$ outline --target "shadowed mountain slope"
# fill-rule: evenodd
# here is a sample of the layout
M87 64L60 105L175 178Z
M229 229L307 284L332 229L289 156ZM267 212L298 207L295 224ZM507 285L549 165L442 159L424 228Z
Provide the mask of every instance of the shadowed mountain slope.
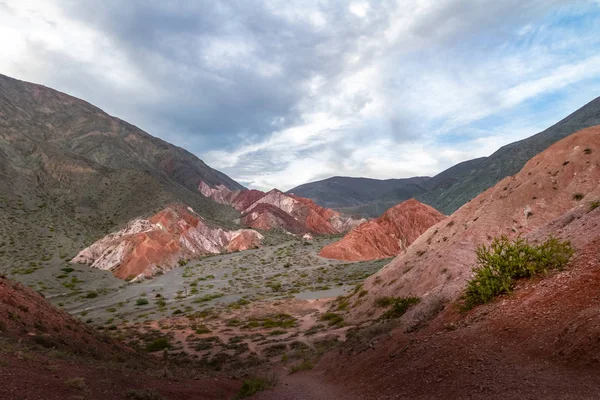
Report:
M33 265L37 267L69 258L101 236L135 218L150 215L173 203L182 203L190 206L206 219L233 227L232 221L240 215L234 210L205 198L196 189L201 180L240 190L240 185L222 173L211 168L189 152L154 137L82 100L40 85L24 82L0 75L0 254L0 270L23 268Z
M382 180L366 178L344 177L337 176L323 180L304 184L291 189L286 193L292 193L296 195L314 200L318 205L331 208L339 208L359 206L374 200L393 190L398 190L399 195L395 204L424 192L423 184L430 178L426 177L417 177L405 179L392 179Z

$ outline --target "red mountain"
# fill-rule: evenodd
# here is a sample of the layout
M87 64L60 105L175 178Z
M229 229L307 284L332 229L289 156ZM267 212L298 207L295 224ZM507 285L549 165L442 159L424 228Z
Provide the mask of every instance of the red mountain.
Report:
M446 217L430 206L424 205L413 198L395 206L386 211L381 217L364 223L351 231L341 240L324 247L319 254L323 257L351 261L361 261L392 257L402 252L415 240L430 227Z

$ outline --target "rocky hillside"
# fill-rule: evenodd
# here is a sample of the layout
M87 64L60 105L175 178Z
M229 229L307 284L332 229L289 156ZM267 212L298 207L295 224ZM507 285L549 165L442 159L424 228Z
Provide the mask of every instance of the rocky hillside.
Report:
M133 350L114 339L101 333L70 315L54 307L38 293L15 282L0 276L0 380L0 398L8 400L34 399L57 400L72 398L89 398L105 400L132 398L143 399L159 399L163 398L182 399L200 398L214 400L231 397L242 384L229 379L212 377L202 366L189 364L178 366L174 363L166 364L157 359Z
M43 86L24 82L0 75L0 194L0 272L25 271L59 264L107 233L140 216L152 215L171 203L183 203L190 206L208 220L234 227L231 221L239 215L236 211L209 200L196 191L200 181L223 185L232 189L242 189L240 185L223 174L209 167L189 152L153 137L132 125L111 116L89 103Z
M208 224L192 208L181 205L171 205L148 219L137 219L129 223L126 227L103 238L79 253L72 261L74 263L89 264L94 268L112 271L115 276L129 280L152 276L169 270L192 259L205 255L244 250L259 247L264 236L254 230L244 229L229 231Z
M268 192L263 192L256 190L244 190L232 191L223 185L212 187L202 181L198 189L203 195L220 203L230 205L242 213L240 220L242 226L263 230L280 229L293 234L338 234L349 230L365 221L363 218L344 215L339 212L317 205L314 201L291 194L287 194L275 189Z
M416 239L431 226L441 221L446 217L434 209L415 200L411 199L395 206L388 210L380 217L364 223L351 231L339 241L326 246L319 253L321 257L351 261L363 261L397 256L403 251Z
M369 293L368 300L354 311L354 318L364 318L372 312L375 299L385 296L414 296L423 297L423 306L434 300L454 300L461 292L475 262L475 250L478 245L488 243L495 237L502 235L513 237L530 233L575 207L589 210L594 202L600 199L600 189L597 184L600 178L600 127L591 127L565 138L530 160L518 174L504 179L462 207L451 216L432 227L415 241L409 248L378 273L366 281L364 287ZM387 286L379 283L388 282Z
M405 179L392 179L382 180L366 178L343 177L338 176L319 181L307 183L296 187L287 192L306 198L312 199L320 206L339 209L337 208L355 207L371 202L387 194L389 198L395 193L393 200L397 204L426 191L423 185L430 178L426 177L417 177Z

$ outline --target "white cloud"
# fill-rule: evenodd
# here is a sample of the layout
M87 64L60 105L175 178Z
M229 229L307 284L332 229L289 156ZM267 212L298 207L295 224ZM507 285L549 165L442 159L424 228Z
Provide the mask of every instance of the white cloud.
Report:
M192 149L210 165L260 189L275 187L286 189L316 178L341 175L387 178L434 174L462 160L489 154L502 145L539 131L597 94L598 86L588 82L600 80L599 32L600 12L597 1L523 0L463 0L309 1L265 0L249 6L244 2L220 2L213 7L199 7L193 2L168 2L158 6L144 2L108 2L100 9L90 1L93 15L65 11L78 2L55 0L10 0L4 9L0 0L0 71L17 78L36 81L75 94L162 137ZM551 96L559 98L542 109L531 104ZM561 22L563 17L585 19L584 23ZM153 30L156 23L175 20Z

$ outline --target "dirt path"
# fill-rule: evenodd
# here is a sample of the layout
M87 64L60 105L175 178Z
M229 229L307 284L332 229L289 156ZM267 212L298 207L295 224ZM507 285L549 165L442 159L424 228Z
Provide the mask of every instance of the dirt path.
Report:
M272 390L264 391L251 398L254 400L359 400L359 397L354 397L352 394L348 393L346 388L327 382L318 371L302 372L290 375L286 371L282 371L278 385Z

